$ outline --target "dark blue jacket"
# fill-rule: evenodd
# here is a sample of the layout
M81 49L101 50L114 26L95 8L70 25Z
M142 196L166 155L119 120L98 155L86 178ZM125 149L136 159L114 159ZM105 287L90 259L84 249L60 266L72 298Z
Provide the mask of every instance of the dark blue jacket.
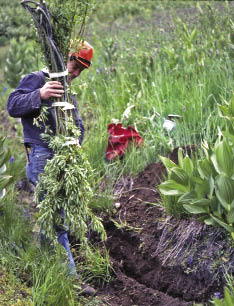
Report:
M15 118L21 118L22 123L23 127L24 139L24 143L30 143L39 144L43 146L48 146L46 142L41 139L41 134L45 132L45 127L38 127L32 123L34 119L39 116L42 103L51 106L51 100L41 100L40 95L40 89L45 83L47 74L41 70L37 72L33 72L25 76L20 82L18 86L9 96L7 104L7 108L9 115ZM84 127L81 118L79 117L76 99L75 100L75 96L72 96L73 103L75 106L75 124L80 128L81 134L79 138L79 142L82 143L84 135ZM45 124L55 133L56 127L56 121L53 108L49 108L49 113L47 116L48 120Z

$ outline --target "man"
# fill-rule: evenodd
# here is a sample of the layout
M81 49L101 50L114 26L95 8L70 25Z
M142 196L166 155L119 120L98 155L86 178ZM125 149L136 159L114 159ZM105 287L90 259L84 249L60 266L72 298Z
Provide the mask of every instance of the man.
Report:
M61 98L64 92L62 83L55 81L46 82L46 77L49 76L48 72L43 71L34 72L27 75L21 80L17 88L9 96L7 104L7 108L9 115L15 118L20 118L23 126L24 140L24 144L26 148L30 148L30 152L26 169L27 177L30 182L36 186L39 174L44 172L45 165L48 159L52 159L53 155L53 151L49 148L47 143L41 138L41 134L45 132L45 126L48 126L55 134L56 126L56 121L53 108L49 108L49 112L44 126L37 126L33 124L34 118L39 116L42 104L45 104L49 106L51 105L51 98ZM86 42L82 42L76 51L69 54L69 60L67 64L68 74L68 82L70 82L77 77L78 77L83 70L90 67L93 54L93 49L91 45ZM63 228L55 225L55 229L57 234L58 242L67 250L69 274L77 275L75 264L70 248L68 237L68 232ZM80 130L81 134L79 138L79 141L81 145L84 135L84 127L78 113L76 98L73 95L72 99L75 106L74 114L75 116L75 123ZM84 294L92 295L96 292L92 287L84 285L82 289Z

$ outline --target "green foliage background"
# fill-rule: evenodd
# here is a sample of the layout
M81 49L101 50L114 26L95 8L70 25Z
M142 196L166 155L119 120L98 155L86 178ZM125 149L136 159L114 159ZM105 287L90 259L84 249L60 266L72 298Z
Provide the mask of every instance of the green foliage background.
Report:
M226 122L218 116L218 105L231 99L233 92L233 59L234 51L233 20L234 10L232 1L156 1L105 0L97 2L88 21L84 38L94 46L94 55L92 68L82 73L81 77L75 81L73 88L77 93L80 111L86 125L86 135L83 147L94 170L94 196L89 205L97 211L111 212L116 195L113 196L113 190L123 174L134 175L145 168L149 163L159 161L159 154L164 156L176 146L192 144L200 145L203 139L212 144L216 141L218 127L223 130ZM5 245L11 246L14 241L18 247L29 234L26 230L20 233L23 224L28 224L22 213L16 211L17 200L13 191L7 201L12 204L7 214L8 218L4 226L5 236L0 240L4 242L0 250L2 264L16 276L27 275L33 285L35 301L46 301L47 292L54 292L51 288L61 288L59 284L49 282L57 272L55 265L51 274L45 272L49 264L43 261L41 271L33 260L27 247L25 252L19 252L15 257L15 249L8 247L7 252L3 252ZM18 43L20 37L34 38L28 32L31 28L29 18L17 0L10 1L1 1L0 29L2 34L0 52L1 65L0 76L0 97L1 133L8 136L5 144L13 147L16 152L23 152L20 143L22 135L18 124L7 117L5 107L8 94L13 90L13 83L7 82L2 75L9 46L9 39L15 38ZM144 138L144 145L140 150L130 146L122 161L117 160L111 163L106 163L105 154L108 139L107 126L111 122L122 122L124 126L133 125ZM182 121L176 122L176 128L169 132L163 128L163 122L171 112L182 116ZM28 60L22 75L31 72L34 55L22 56L21 61ZM33 54L38 56L35 69L42 68L41 55L37 46ZM73 289L68 286L63 294L70 293L72 302L78 298L71 294ZM12 52L11 65L12 80L18 72L12 73L14 66L14 52ZM30 269L23 267L25 257L29 263ZM48 263L63 262L57 258L58 262L53 259ZM53 299L50 303L58 303L54 295ZM17 235L14 229L15 223L18 231ZM34 279L29 278L33 270ZM84 271L89 276L90 271ZM18 44L18 51L22 45Z
M3 46L9 43L9 41L13 38L19 39L20 36L25 36L29 39L31 38L35 38L35 32L32 26L32 22L30 16L24 14L22 9L20 6L20 1L16 0L9 1L5 0L0 0L0 8L1 6L0 15L0 46Z
M70 49L71 39L81 39L86 22L90 13L91 15L94 0L89 1L85 0L69 0L65 1L59 0L47 0L47 4L51 14L52 26L54 30L54 39L60 51L64 58L66 64L68 56L68 52Z

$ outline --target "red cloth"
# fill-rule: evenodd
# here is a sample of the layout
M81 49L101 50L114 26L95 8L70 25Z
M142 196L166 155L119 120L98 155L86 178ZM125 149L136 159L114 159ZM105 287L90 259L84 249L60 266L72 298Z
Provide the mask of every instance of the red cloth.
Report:
M118 156L121 158L124 154L127 148L129 143L133 141L137 146L143 143L143 139L139 134L132 126L128 126L127 128L123 128L122 123L117 123L119 124L109 124L108 127L109 138L108 141L108 146L106 151L106 155L108 160L111 160Z

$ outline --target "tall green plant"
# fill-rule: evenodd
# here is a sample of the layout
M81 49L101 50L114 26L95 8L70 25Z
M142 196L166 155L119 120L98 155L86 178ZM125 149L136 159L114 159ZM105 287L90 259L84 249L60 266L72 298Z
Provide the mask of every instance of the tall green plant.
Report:
M233 143L229 138L230 133L226 132L224 137L220 134L214 146L210 145L205 142L203 144L204 158L194 162L187 156L183 158L181 148L178 152L179 165L175 164L167 158L161 156L161 159L168 171L168 180L162 183L159 187L160 192L166 197L177 196L177 205L182 205L185 210L192 214L199 214L204 222L209 225L218 225L230 232L234 240L234 148ZM233 123L232 119L234 113L233 111L234 99L232 98L227 106L219 106L220 109L230 121L229 128Z

